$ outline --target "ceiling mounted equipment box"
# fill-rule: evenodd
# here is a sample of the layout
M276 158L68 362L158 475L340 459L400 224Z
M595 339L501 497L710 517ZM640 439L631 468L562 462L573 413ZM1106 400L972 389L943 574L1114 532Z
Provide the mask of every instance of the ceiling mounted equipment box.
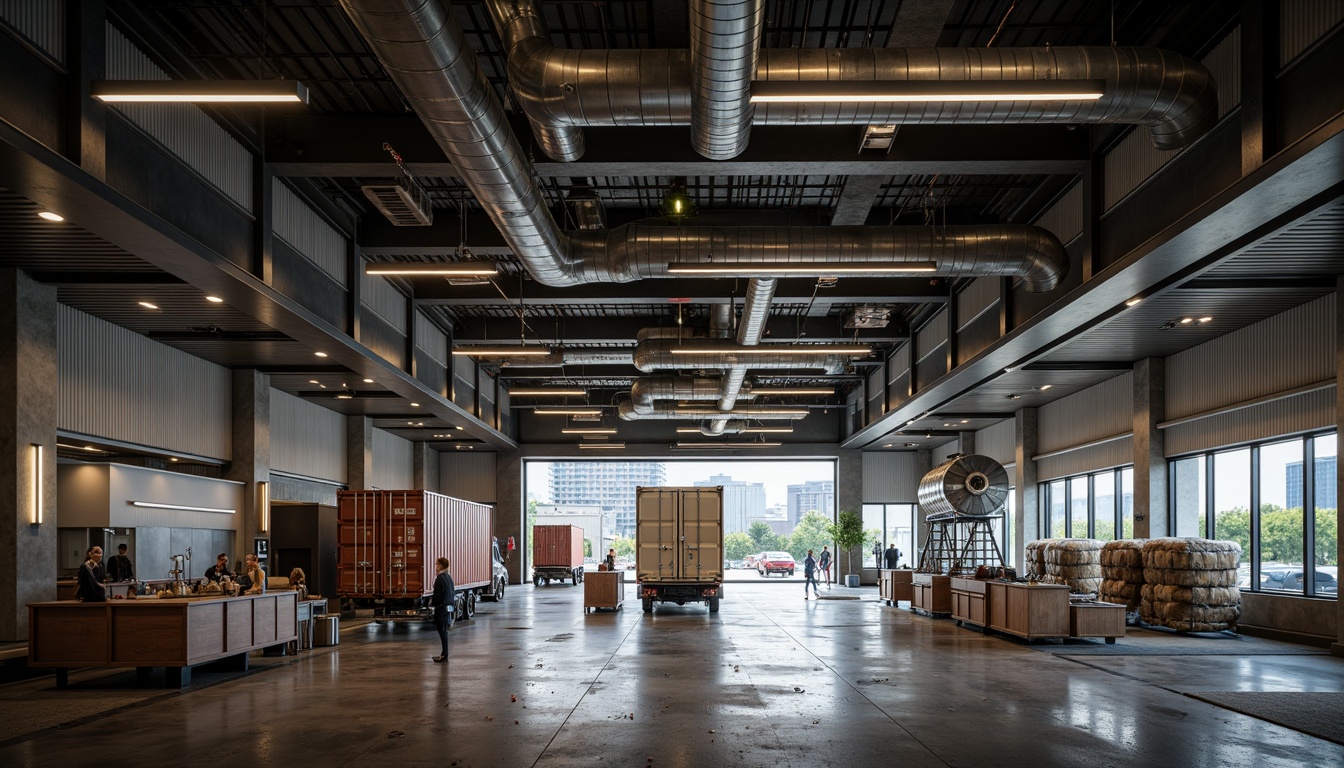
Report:
M891 309L886 307L866 306L861 306L853 309L846 319L844 327L848 329L877 329L887 327L890 321Z
M426 192L412 179L403 176L392 183L384 184L365 185L361 187L364 194L394 226L430 226L433 222L433 213L432 204Z

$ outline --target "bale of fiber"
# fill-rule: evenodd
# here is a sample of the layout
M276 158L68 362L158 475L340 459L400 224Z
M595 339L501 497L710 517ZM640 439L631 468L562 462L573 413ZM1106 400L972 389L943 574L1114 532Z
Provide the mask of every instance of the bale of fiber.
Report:
M1099 578L1067 578L1062 581L1070 588L1071 593L1078 594L1094 594L1099 592L1103 579Z
M1107 542L1103 545L1100 562L1103 568L1114 568L1137 569L1143 567L1142 553L1144 540L1136 539L1123 539ZM1122 578L1118 576L1112 577L1107 578Z
M1109 566L1102 565L1101 568L1102 577L1108 580L1121 581L1137 585L1142 585L1145 581L1143 567L1131 567Z
M1033 575L1040 577L1045 575L1045 568L1044 553L1047 542L1045 539L1026 542L1025 549L1024 567L1027 575Z
M1234 586L1230 587L1196 587L1172 585L1144 584L1141 589L1142 599L1159 602L1178 603L1209 606L1238 606L1242 600L1240 590Z
M1217 570L1193 570L1146 567L1143 570L1145 584L1168 585L1191 587L1234 587L1238 580L1237 569Z
M1064 565L1048 563L1045 565L1047 574L1059 576L1066 578L1093 578L1100 579L1103 575L1100 564L1076 565Z
M1142 595L1142 585L1120 580L1103 579L1098 595L1103 601L1124 604L1131 608L1137 608Z
M1230 626L1235 624L1240 614L1240 607L1235 605L1219 606L1197 605L1183 603L1143 600L1140 607L1141 616L1151 623L1166 624L1170 622L1192 622L1204 624L1222 624Z
M1147 540L1143 547L1143 565L1147 568L1200 570L1219 570L1236 569L1240 559L1241 549L1237 542L1196 538L1160 538Z

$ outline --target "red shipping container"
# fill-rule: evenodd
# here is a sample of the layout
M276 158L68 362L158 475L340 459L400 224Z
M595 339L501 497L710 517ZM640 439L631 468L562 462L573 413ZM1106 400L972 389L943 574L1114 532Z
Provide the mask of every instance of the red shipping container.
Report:
M536 525L533 529L533 566L540 568L556 567L569 568L581 567L584 562L584 546L583 529L577 526L567 525Z
M382 563L379 531L383 505L378 491L344 491L338 493L338 595L342 597L373 597L378 596Z

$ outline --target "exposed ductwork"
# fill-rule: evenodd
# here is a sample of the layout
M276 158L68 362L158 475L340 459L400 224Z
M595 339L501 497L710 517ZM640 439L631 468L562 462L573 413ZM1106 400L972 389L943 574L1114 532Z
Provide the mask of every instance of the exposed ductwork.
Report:
M461 31L442 3L435 0L340 0L349 16L510 246L536 280L550 286L569 286L595 282L623 282L668 275L668 263L713 260L767 265L786 260L837 262L936 262L938 276L1020 276L1030 291L1051 291L1067 272L1068 257L1058 239L1041 229L1022 226L984 226L933 228L855 227L684 227L629 225L604 232L562 233L550 212L525 156ZM512 49L521 46L538 27L535 12L501 0L492 0L491 9L509 8L514 13L502 27ZM563 98L569 79L543 80ZM593 71L609 71L605 58Z
M737 365L753 369L768 370L802 369L807 370L820 370L829 374L843 373L848 367L850 358L842 355L814 355L784 352L762 354L757 352L741 353L745 349L756 349L725 340L703 340L696 343L695 348L706 350L695 354L673 354L673 350L682 345L673 340L663 339L653 339L637 343L633 358L634 366L643 372L651 372L688 369L725 370Z
M583 154L582 126L692 125L697 150L708 157L699 131L703 72L723 70L724 84L740 82L740 74L755 65L757 81L821 83L1105 80L1104 96L1094 101L937 102L913 103L768 103L755 105L755 125L888 124L1124 123L1147 125L1158 149L1180 149L1208 131L1217 120L1217 94L1211 75L1201 63L1163 49L1123 47L762 49L757 62L739 27L725 24L710 28L735 30L725 35L740 58L736 64L701 53L717 54L719 49L696 45L698 16L692 11L692 51L662 50L569 51L552 46L530 0L489 0L491 13L507 42L510 81L531 124L544 127L537 137L548 155L559 161L575 161ZM724 146L730 137L739 137L745 149L746 127L734 130L726 119ZM564 131L563 146L551 151L558 142L547 134ZM747 11L742 7L731 19L740 23ZM692 6L719 5L702 0Z
M763 335L777 281L773 279L754 278L749 283L741 321L738 327L737 343L742 346L757 346ZM727 369L723 378L719 409L727 413L733 410L746 376L747 366L739 363L731 366ZM706 428L706 434L715 435L723 434L727 419L714 419Z
M632 385L630 393L632 414L652 413L658 401L712 401L720 399L722 380L718 378L663 375L639 377ZM745 388L739 394L738 399L750 399L755 398L749 388Z
M750 98L750 83L755 75L764 15L764 0L690 0L691 117L692 143L696 151L707 158L715 160L731 159L744 151L747 145L754 111Z
M624 420L648 420L703 419L727 416L746 419L769 420L788 420L800 418L800 408L785 406L774 406L740 405L730 412L722 412L712 405L703 406L656 404L648 412L636 412L631 400L623 400L618 407L619 417Z

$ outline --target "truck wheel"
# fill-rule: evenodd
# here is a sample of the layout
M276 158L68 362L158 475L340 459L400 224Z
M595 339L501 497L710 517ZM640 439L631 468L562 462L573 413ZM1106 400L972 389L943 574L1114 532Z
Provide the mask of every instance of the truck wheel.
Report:
M533 581L535 587L540 587L542 583L542 579L540 575L535 575Z
M712 597L708 599L708 608L710 613L717 613L719 610L719 597Z
M578 575L576 572L571 574L572 586L577 586L580 580Z
M544 578L543 581L544 585L548 586L550 582L550 578Z
M474 592L469 592L465 601L465 617L469 619L473 618L476 612L476 596Z
M652 598L645 597L642 601L643 613L653 613L653 602Z
M467 619L466 611L465 598L459 596L455 601L455 621L461 621Z
M494 593L494 599L496 603L502 602L504 599L506 583L502 578L498 580Z

